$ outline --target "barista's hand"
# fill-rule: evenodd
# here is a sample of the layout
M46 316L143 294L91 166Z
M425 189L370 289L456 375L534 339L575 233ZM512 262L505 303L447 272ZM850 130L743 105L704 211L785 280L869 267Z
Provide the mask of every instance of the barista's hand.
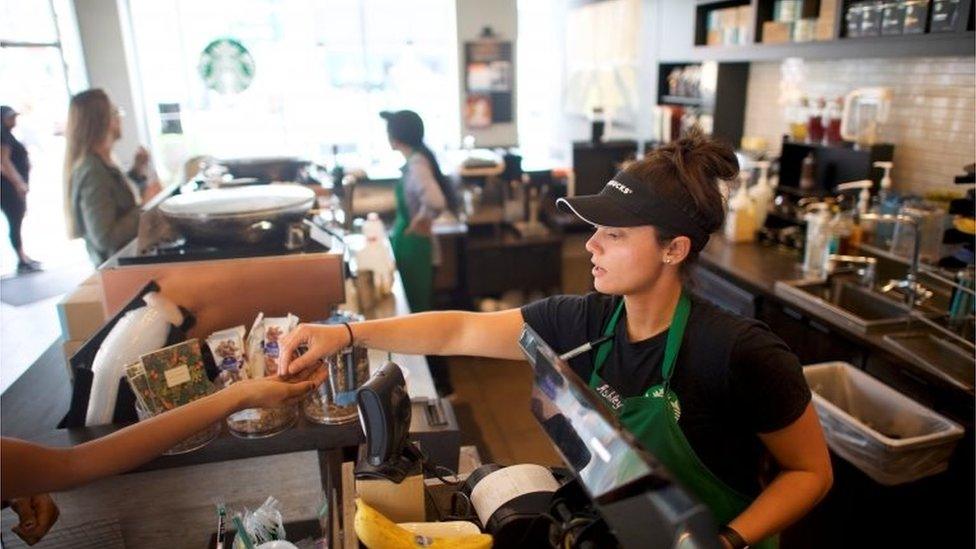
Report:
M412 234L420 236L431 236L432 232L432 226L433 220L427 216L419 215L414 217L405 232L407 234Z
M319 386L326 379L327 369L322 367L307 369L297 375L285 377L277 376L256 379L244 380L231 385L225 390L235 392L239 409L256 407L267 408L278 407L293 404L299 402L309 393Z
M18 525L11 529L29 545L34 545L46 534L58 519L59 511L52 498L47 493L33 496L15 499L11 503L11 507L17 514L20 519Z
M278 375L294 375L300 373L319 362L322 357L332 354L351 344L349 333L344 325L323 325L301 324L281 341L278 362ZM307 351L297 358L293 358L299 346L303 344L307 346Z

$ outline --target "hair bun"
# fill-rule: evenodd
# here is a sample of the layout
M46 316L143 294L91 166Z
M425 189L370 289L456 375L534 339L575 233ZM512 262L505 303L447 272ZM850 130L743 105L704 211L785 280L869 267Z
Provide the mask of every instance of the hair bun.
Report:
M699 128L694 128L684 137L678 140L678 145L687 156L687 160L700 166L705 175L709 177L725 180L734 178L739 173L739 166L738 159L732 147L722 142L709 138Z

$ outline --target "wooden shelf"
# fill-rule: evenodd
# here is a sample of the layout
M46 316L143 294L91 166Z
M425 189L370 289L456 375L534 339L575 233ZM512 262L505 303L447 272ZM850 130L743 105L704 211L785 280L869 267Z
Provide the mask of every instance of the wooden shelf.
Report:
M744 62L778 60L790 57L802 57L806 59L831 59L854 58L966 56L976 55L976 33L972 29L972 1L963 3L958 25L959 30L951 32L849 38L843 37L842 29L847 2L840 0L833 22L833 36L838 37L831 40L769 44L757 42L741 45L716 46L696 45L692 48L690 57L686 56L679 61L740 61ZM697 5L695 27L697 44L701 44L707 31L706 26L708 14L711 10L737 5L749 5L753 13L752 23L747 32L757 40L763 34L756 28L771 15L771 6L767 0L698 0Z
M665 104L693 106L699 106L706 107L711 105L703 100L705 99L698 97L690 97L667 95L663 95L658 103Z
M773 44L757 44L737 46L697 46L693 48L691 60L696 61L714 60L719 61L754 61L777 60L789 57L801 57L805 59L825 59L938 56L976 56L976 31L965 31L956 33L887 36L855 38L845 38L827 41Z

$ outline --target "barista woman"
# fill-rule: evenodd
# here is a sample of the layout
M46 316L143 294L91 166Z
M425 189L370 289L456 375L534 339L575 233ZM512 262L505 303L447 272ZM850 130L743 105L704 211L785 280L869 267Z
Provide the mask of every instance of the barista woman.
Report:
M391 245L411 311L415 313L432 309L433 285L433 265L435 261L437 240L432 238L432 222L446 209L457 215L457 199L453 188L441 170L434 155L424 142L424 124L418 114L409 110L382 112L380 116L386 120L390 146L401 153L406 160L402 178L395 186L396 204L396 218L390 234ZM430 360L431 373L439 394L445 395L453 392L446 366L437 356Z
M494 313L439 312L340 326L301 326L286 340L281 357L290 357L298 344L307 343L311 352L279 367L292 373L310 366L314 359L351 343L403 353L482 356L521 360L517 339L524 322L531 326L560 353L609 334L613 339L570 361L571 366L650 452L660 459L691 492L709 506L722 528L723 543L728 547L776 547L778 533L808 512L826 493L833 482L828 452L796 356L763 324L727 312L686 292L688 270L725 215L717 180L735 177L738 169L734 152L697 134L656 150L616 175L599 194L559 200L559 205L596 227L585 248L591 255L596 293L580 296L556 296L516 309Z

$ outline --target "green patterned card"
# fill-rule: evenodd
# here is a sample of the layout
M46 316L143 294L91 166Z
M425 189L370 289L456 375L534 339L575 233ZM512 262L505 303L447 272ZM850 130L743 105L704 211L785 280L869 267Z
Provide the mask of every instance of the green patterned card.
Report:
M149 385L146 372L141 362L136 362L125 367L125 374L131 388L137 400L144 410L148 412L152 415L155 415L161 411L161 406Z
M211 394L215 389L207 377L198 340L192 339L142 356L140 359L146 371L149 386L164 412Z

